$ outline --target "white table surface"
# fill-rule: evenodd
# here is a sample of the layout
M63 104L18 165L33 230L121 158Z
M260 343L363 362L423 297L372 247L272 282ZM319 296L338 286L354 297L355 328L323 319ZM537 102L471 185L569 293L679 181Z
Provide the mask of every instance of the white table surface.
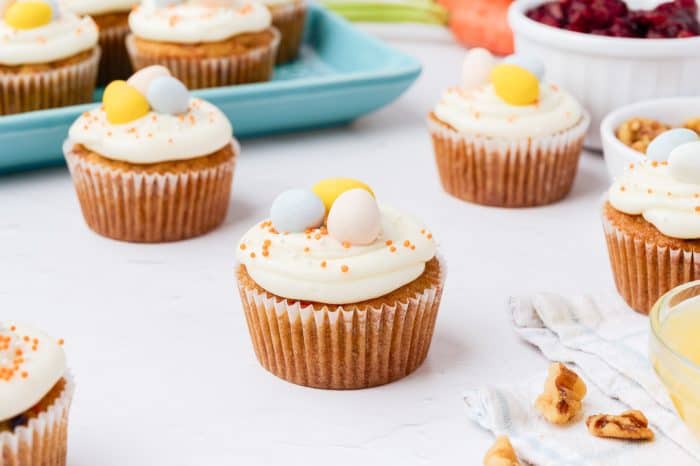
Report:
M545 290L567 293L592 292L613 288L597 207L608 182L600 155L584 154L573 193L563 202L546 208L511 210L478 207L450 198L440 188L424 118L443 88L457 81L464 50L437 40L420 44L397 40L396 45L420 58L426 69L416 85L393 105L348 127L243 141L243 154L238 163L229 217L224 226L204 237L174 244L134 245L104 239L89 231L83 222L67 170L58 168L0 178L0 317L31 321L58 337L65 337L69 363L78 379L69 439L70 466L240 465L477 465L493 439L466 418L460 395L465 388L493 384L508 384L535 372L545 373L547 362L513 333L505 307L509 296ZM266 216L273 197L284 188L310 185L319 179L339 175L367 180L380 198L422 217L435 234L450 269L429 359L414 375L380 388L349 392L321 391L295 386L271 376L258 365L250 344L233 277L234 244L249 226Z

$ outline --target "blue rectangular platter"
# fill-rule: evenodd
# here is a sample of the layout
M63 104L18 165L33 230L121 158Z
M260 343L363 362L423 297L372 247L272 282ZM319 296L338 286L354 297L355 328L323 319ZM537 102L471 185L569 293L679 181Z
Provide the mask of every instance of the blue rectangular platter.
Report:
M215 104L225 112L233 124L236 137L251 137L280 132L287 132L343 124L382 107L396 99L415 81L421 70L420 64L413 58L397 51L357 29L348 22L316 5L312 5L309 10L302 53L297 61L276 68L272 82L208 89L192 93ZM0 117L0 174L64 163L61 148L71 123L81 114L95 105L82 105Z

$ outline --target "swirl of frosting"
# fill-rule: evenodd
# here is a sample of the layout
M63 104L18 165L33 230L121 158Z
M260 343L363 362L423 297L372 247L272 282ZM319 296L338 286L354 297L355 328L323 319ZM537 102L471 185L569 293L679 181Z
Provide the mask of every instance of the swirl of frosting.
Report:
M570 128L578 123L583 115L582 107L571 95L554 85L541 84L539 101L532 105L516 106L506 103L495 93L493 85L485 84L472 89L452 88L446 91L434 112L437 117L458 131L487 137L507 139L508 140L550 135Z
M135 6L139 4L139 0L62 0L62 6L69 11L73 12L80 15L97 15L109 13L126 12L130 11Z
M680 182L669 173L669 167L667 163L648 160L631 167L619 178L615 181L609 192L609 202L616 210L631 215L642 215L645 220L666 236L679 239L700 239L700 185Z
M217 107L200 99L191 99L188 112L180 115L173 115L151 112L143 117L126 124L115 125L108 122L105 111L101 107L85 113L71 126L68 141L82 145L94 152L109 159L139 164L147 164L195 158L211 154L231 143L233 131L230 122Z
M215 3L211 5L204 3L189 2L164 8L159 8L144 4L133 11L128 18L131 29L136 36L143 39L159 42L188 43L215 42L225 40L240 34L263 31L271 26L271 15L268 9L261 3L247 2L233 2L235 7L221 6Z
M98 41L98 28L92 19L88 17L80 18L76 15L71 13L64 13L58 18L44 26L32 29L18 30L11 27L0 18L0 64L10 66L30 64L48 63L70 57L95 47Z
M338 305L359 302L383 296L413 281L424 272L426 263L435 256L436 247L431 235L416 220L387 206L380 206L382 232L377 240L366 246L344 245L325 233L324 229L317 229L307 233L280 234L266 221L250 229L241 240L237 249L237 260L246 267L248 275L261 287L278 296L290 299Z
M8 420L30 409L42 399L64 375L66 371L66 359L62 346L42 332L28 325L12 322L0 322L0 422Z

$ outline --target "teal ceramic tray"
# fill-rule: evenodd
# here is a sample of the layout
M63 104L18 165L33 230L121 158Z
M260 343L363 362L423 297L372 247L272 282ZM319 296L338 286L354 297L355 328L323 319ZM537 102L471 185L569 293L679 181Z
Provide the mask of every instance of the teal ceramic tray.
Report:
M317 6L311 6L308 18L304 47L300 59L293 63L277 67L273 82L202 90L193 93L215 104L224 111L231 120L237 137L247 137L343 124L386 105L394 100L410 86L420 73L420 64L414 59L396 51L370 36L358 30L341 18ZM61 147L71 123L92 104L0 117L0 173L24 170L63 163Z

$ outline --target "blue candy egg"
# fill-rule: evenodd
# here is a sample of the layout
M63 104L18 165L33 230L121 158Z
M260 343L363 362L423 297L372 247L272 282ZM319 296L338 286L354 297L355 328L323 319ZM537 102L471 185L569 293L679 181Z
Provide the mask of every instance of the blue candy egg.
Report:
M646 152L647 159L658 161L667 161L672 151L677 147L686 143L698 141L700 139L694 131L684 128L675 128L658 135L649 145Z
M147 93L146 97L150 105L155 112L174 115L184 113L188 111L190 97L190 93L183 83L177 79L171 76L161 76L153 79L148 87Z
M545 70L544 63L539 59L533 56L522 54L516 54L506 57L502 62L518 66L527 70L534 74L540 82L544 78Z
M270 218L275 229L281 232L297 233L304 232L306 229L319 227L323 222L326 211L325 207L321 199L310 190L302 189L291 189L281 193L273 202L271 207Z

